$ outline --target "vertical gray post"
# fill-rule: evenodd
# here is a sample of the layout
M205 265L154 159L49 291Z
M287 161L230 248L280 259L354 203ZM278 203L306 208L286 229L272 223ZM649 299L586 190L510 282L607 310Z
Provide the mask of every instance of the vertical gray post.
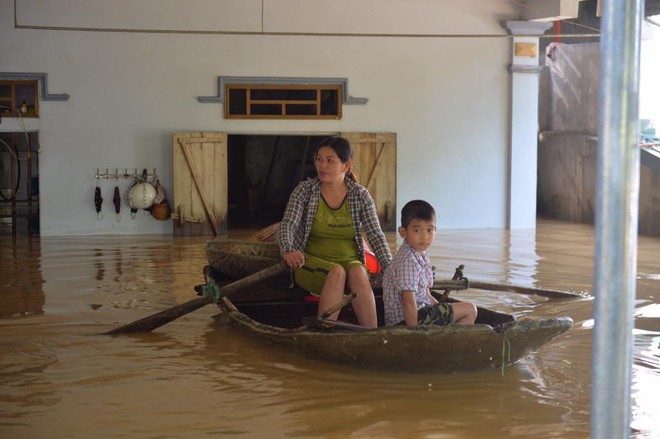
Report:
M633 308L635 292L639 183L639 143L638 110L640 34L642 11L641 0L603 0L603 15L601 21L601 55L599 133L596 194L595 300L595 322L592 355L591 438L624 438L630 435Z

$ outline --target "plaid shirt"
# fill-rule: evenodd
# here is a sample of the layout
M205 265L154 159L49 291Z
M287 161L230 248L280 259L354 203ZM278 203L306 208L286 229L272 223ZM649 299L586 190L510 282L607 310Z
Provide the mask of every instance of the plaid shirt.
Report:
M398 324L405 319L402 296L402 291L414 291L417 309L433 303L427 290L433 285L434 275L430 259L426 253L421 254L412 248L405 240L396 253L391 265L385 272L383 282L383 294L385 317L385 324L389 326Z
M291 194L279 228L278 239L281 254L296 250L304 251L318 207L321 196L321 181L316 177L304 181L298 184ZM348 188L347 198L350 212L356 235L355 239L361 260L364 264L364 247L362 237L362 231L366 234L366 239L376 256L383 269L391 263L392 257L386 238L380 226L375 205L367 189L347 177L345 181Z

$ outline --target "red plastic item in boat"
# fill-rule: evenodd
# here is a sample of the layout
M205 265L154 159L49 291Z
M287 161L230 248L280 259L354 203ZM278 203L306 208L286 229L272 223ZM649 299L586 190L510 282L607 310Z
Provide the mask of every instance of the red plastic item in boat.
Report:
M366 266L370 273L374 274L376 273L380 273L381 269L381 267L374 253L369 250L365 250L365 258Z

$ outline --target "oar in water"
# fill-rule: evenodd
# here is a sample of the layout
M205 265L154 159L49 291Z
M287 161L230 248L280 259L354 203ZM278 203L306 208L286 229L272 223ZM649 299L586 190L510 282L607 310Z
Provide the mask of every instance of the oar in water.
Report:
M206 296L195 299L189 301L168 309L104 333L110 335L115 335L140 332L149 332L199 308L214 302L217 299L212 295L206 295ZM238 290L252 285L266 278L271 277L288 269L287 265L281 262L267 268L258 272L222 287L217 290L218 296L222 297L230 294Z
M476 289L517 293L521 294L536 295L554 298L581 298L590 297L589 294L572 292L557 290L518 286L501 283L497 283L474 281L466 279L460 280L438 280L434 282L432 289L437 290L453 290Z

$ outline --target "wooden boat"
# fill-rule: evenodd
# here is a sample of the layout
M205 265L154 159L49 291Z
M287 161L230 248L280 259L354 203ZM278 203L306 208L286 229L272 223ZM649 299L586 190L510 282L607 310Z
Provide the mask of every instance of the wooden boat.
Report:
M351 305L343 307L338 322L315 318L318 304L309 300L309 295L295 286L290 288L291 280L288 272L284 272L218 300L218 305L225 317L234 327L263 341L295 351L310 357L356 367L394 372L441 373L484 370L511 365L572 327L572 319L565 317L546 319L517 319L510 315L479 307L478 318L475 325L423 326L413 328L380 326L376 330L358 326ZM278 263L278 254L268 253L273 251L272 243L258 243L252 246L243 243L248 254L240 253L240 243L217 240L209 243L206 248L213 281L220 283L229 273L254 273L266 263ZM375 289L379 324L383 324L383 308L381 290ZM255 266L250 266L249 260L254 260Z
M251 240L225 239L216 239L208 242L205 246L206 259L216 275L235 279L244 277L273 265L280 260L279 248L277 243Z

